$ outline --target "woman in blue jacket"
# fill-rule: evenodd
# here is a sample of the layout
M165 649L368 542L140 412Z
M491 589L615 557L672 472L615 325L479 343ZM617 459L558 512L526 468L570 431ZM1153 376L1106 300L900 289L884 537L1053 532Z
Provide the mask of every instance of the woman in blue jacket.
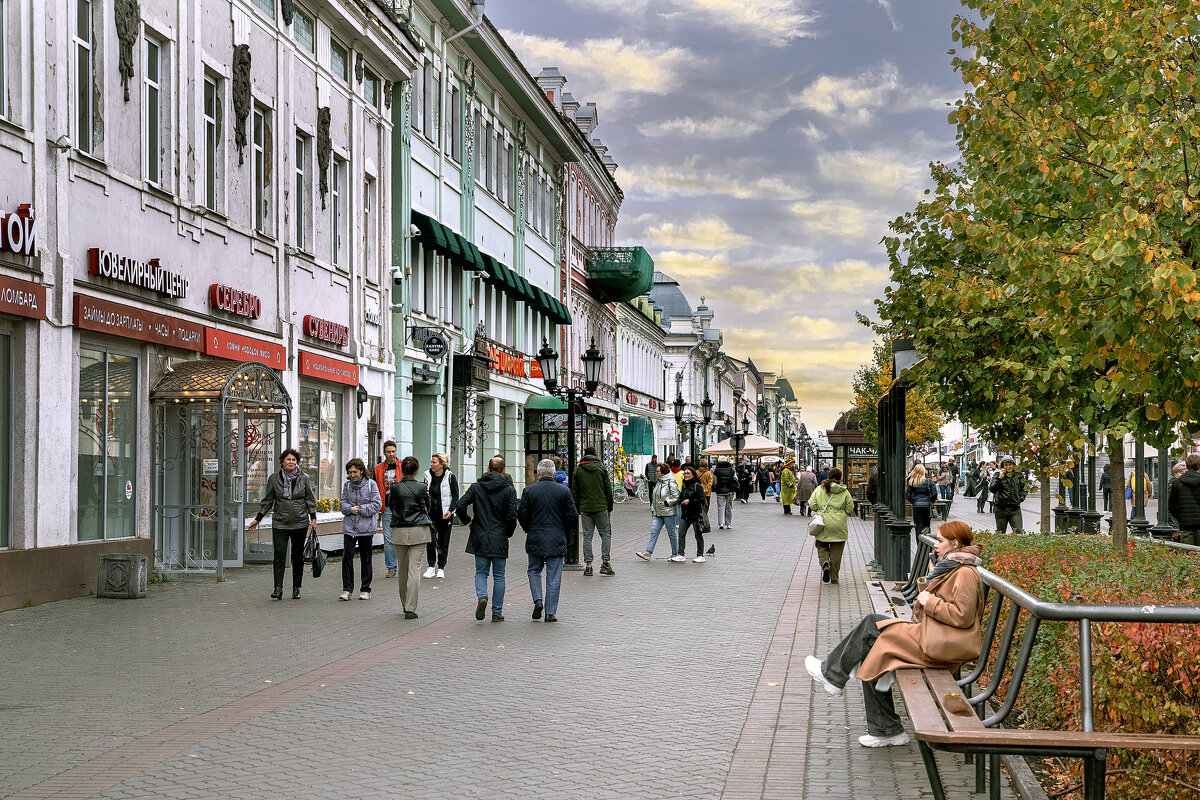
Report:
M906 481L906 499L911 506L917 537L923 532L930 529L931 515L932 510L938 498L938 490L934 481L928 478L924 466L918 463L913 468Z
M356 548L360 554L361 571L360 600L370 599L372 575L372 550L373 538L377 530L377 518L382 506L378 486L375 481L366 477L366 466L360 458L353 458L346 465L348 479L341 492L340 507L343 514L343 547L342 569L343 589L340 600L349 600L354 584L354 556Z

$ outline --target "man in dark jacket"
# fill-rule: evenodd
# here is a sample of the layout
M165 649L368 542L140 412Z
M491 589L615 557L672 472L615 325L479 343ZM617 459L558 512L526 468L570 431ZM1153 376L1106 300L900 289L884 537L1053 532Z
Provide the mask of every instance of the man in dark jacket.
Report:
M1006 527L1011 524L1014 532L1020 534L1023 530L1021 504L1026 496L1024 481L1021 473L1016 467L1014 459L1010 457L1003 457L1001 464L1001 468L991 483L989 489L993 496L996 531L1001 534L1006 533Z
M737 475L733 467L726 459L721 458L713 470L713 493L716 498L719 529L732 528L732 504L739 487Z
M487 605L487 578L490 570L493 578L492 621L504 621L502 612L505 587L505 570L509 547L509 541L516 529L518 501L513 485L504 477L505 461L500 455L489 460L487 472L461 495L451 508L470 529L466 552L474 554L476 563L475 584L477 597L476 620L483 620ZM467 512L467 507L474 507L474 519Z
M1174 535L1176 539L1185 544L1200 546L1200 454L1193 454L1186 457L1187 471L1171 482L1168 494L1168 511L1178 521L1179 529Z
M578 515L571 492L554 480L555 469L553 461L544 458L537 465L537 482L525 488L519 503L517 514L520 525L527 532L528 576L534 605L532 619L541 620L544 608L546 622L555 622L567 542L567 532L575 533ZM547 569L543 604L542 567Z
M585 568L583 573L586 577L593 575L592 563L593 559L592 539L597 527L600 533L602 562L600 575L615 575L610 563L611 530L610 517L613 506L613 486L610 474L599 460L593 447L587 447L582 458L575 470L571 484L571 490L577 508L583 521L583 537Z
M647 481L650 492L652 495L657 481L657 475L658 461L656 455L652 455L650 460L645 467L644 474Z

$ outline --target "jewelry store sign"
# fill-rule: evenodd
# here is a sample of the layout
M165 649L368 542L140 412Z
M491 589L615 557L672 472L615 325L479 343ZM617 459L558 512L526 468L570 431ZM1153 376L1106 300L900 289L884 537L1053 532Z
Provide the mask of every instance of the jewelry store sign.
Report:
M13 253L22 256L30 257L37 253L37 230L36 221L32 215L32 208L30 204L21 204L16 212L0 216L0 251Z
M101 248L91 248L88 252L90 274L148 290L168 298L183 298L187 296L188 280L181 274L167 269L161 265L158 258L142 261Z

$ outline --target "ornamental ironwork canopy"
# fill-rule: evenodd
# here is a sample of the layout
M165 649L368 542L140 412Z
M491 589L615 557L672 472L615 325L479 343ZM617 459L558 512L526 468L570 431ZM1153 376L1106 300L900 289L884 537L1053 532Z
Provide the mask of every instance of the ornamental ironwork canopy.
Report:
M151 391L151 401L185 401L224 400L249 402L272 407L291 408L290 395L274 370L259 362L240 362L220 360L197 360L180 363L170 372L163 375Z

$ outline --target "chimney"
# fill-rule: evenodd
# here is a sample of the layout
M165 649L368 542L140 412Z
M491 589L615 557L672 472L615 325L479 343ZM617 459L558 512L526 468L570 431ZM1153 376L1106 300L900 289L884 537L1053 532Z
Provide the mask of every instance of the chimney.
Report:
M585 136L589 136L595 129L598 125L598 115L596 103L592 102L588 102L585 106L576 112L575 117L576 125Z
M535 80L539 86L557 110L562 110L562 91L567 79L560 73L557 67L544 67Z
M601 160L603 166L608 171L610 175L615 175L618 165L611 155L605 154Z
M591 138L591 144L598 154L602 159L607 154L608 150L607 146L603 144L599 138Z
M573 120L580 106L579 103L570 92L563 91L562 95L561 110Z

